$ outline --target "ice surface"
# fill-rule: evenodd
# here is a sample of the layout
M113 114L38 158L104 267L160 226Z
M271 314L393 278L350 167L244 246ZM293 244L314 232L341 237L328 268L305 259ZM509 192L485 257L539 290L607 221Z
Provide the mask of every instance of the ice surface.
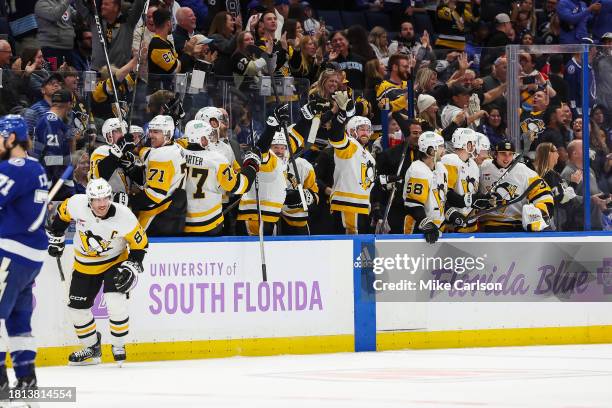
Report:
M371 353L342 353L338 354L260 357L242 357L186 361L127 363L121 368L110 364L80 367L46 367L38 369L39 386L77 386L77 404L41 404L50 407L236 407L294 408L353 407L359 408L414 407L467 407L612 408L612 345L590 345L436 350L412 350Z

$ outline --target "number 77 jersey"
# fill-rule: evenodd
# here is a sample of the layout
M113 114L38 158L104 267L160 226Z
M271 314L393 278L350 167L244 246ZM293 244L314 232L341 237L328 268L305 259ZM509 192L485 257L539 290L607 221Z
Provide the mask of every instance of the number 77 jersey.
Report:
M44 228L44 223L46 212L46 201L50 184L44 169L36 159L28 158L15 158L0 162L0 259L6 255L28 266L35 267L41 266L46 254L48 241Z
M223 223L224 219L222 212L222 198L224 192L239 194L243 194L250 188L251 178L242 173L237 173L233 168L227 158L217 151L211 150L191 150L185 149L185 158L188 168L185 188L187 196L187 211L184 232L189 233L205 233L215 230Z

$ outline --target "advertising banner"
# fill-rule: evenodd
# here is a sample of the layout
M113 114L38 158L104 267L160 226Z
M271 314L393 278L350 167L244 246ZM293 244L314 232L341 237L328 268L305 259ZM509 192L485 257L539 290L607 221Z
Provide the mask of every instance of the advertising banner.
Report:
M299 242L279 241L265 242L268 282L262 282L258 242L187 242L151 243L144 264L144 273L138 276L137 285L130 294L130 342L148 342L333 335L353 333L353 290L352 241L312 241ZM60 283L55 260L49 258L41 272L35 289L36 305L34 328L40 346L51 346L76 344L76 337L66 311L66 290ZM108 314L103 296L99 294L93 309L100 332L107 334ZM63 257L64 270L68 280L70 275L72 246L68 246Z

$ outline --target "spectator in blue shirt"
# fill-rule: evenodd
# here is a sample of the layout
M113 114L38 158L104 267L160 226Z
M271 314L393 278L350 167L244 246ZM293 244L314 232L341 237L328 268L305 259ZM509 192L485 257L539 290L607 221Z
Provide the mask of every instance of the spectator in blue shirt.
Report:
M33 135L35 127L40 119L51 107L52 95L56 92L60 90L63 82L63 77L59 74L52 74L44 80L41 86L41 90L42 98L24 111L23 115L27 125L29 135Z
M587 29L587 25L595 15L599 13L602 7L601 3L594 3L587 7L585 2L577 0L561 0L557 6L557 10L561 23L561 27L560 44L580 44L582 39L590 36Z

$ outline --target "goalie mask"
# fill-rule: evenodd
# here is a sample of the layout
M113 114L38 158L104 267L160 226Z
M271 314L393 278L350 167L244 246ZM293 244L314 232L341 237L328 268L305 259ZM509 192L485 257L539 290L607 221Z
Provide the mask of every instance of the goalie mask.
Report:
M215 131L210 124L204 121L200 120L191 120L186 124L185 129L185 136L190 144L194 144L199 146L206 149L210 142ZM203 143L203 139L205 139L205 143Z
M454 131L452 138L452 144L454 149L462 149L467 151L468 153L473 154L476 149L476 137L475 133L472 129L466 128L459 128Z
M107 144L113 144L122 136L127 133L128 126L126 122L117 118L110 118L105 121L102 127L102 135ZM116 135L115 132L119 132L119 135Z
M175 129L174 123L173 119L169 116L165 115L157 115L149 122L148 129L148 136L151 140L152 145L153 147L159 147L162 145L171 141L173 137ZM154 145L154 139L158 139L158 136L156 136L160 131L163 136L163 141L160 145L161 140L156 140L155 146Z

